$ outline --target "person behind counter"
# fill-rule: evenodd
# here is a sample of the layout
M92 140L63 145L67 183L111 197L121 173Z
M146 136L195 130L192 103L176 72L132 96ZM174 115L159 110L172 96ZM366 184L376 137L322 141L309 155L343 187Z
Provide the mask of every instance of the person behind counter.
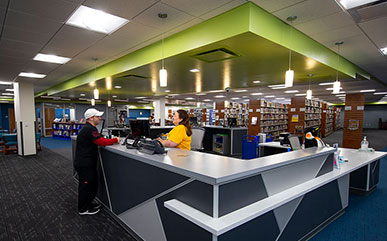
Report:
M74 167L77 172L79 177L78 198L78 209L79 215L92 215L99 212L100 205L92 202L96 196L98 188L97 163L98 151L98 146L104 146L111 145L115 143L119 143L119 138L109 139L103 138L98 131L96 127L100 122L104 112L101 112L93 108L89 108L84 114L87 123L82 128L77 136L76 145L76 150L74 162Z
M190 150L191 148L191 140L192 130L191 126L189 122L189 117L188 113L184 110L177 110L174 115L173 118L173 124L176 126L168 133L166 141L159 138L157 139L166 147L170 147L182 149L186 150Z

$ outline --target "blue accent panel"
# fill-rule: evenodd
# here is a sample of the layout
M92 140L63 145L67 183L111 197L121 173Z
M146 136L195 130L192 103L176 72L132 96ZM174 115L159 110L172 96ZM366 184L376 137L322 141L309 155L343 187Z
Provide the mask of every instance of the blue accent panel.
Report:
M55 109L55 118L63 118L63 109Z
M138 117L149 117L151 113L152 112L148 109L129 109L129 118L132 119L136 119Z
M14 108L14 106L13 104L9 104L3 103L4 104L0 104L0 117L1 115L0 124L0 128L4 129L5 130L9 130L9 115L8 117L9 110L10 108Z

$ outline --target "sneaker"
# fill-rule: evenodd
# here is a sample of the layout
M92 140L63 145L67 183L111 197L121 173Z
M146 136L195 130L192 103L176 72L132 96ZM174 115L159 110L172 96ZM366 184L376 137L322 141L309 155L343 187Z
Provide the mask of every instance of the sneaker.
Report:
M91 208L98 209L102 208L101 207L101 205L99 203L93 202L90 204Z
M99 212L100 210L101 209L97 208L92 207L86 210L87 211L79 212L79 215L93 215Z

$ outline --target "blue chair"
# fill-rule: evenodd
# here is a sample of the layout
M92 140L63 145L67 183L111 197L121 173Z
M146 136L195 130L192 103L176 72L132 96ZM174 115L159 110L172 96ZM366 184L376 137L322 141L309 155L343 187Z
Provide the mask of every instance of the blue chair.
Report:
M3 153L6 154L10 151L16 151L16 153L18 149L17 136L16 134L3 134L2 136L4 144Z

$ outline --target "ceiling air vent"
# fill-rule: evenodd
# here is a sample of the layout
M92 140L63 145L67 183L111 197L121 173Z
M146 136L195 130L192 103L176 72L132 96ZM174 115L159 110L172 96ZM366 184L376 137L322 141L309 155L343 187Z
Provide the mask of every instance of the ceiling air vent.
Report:
M208 62L210 63L220 61L237 57L239 57L239 55L228 49L224 48L219 48L217 49L211 50L196 54L191 57L193 57L198 59L202 61Z
M348 11L357 23L365 22L371 20L380 18L385 17L387 17L387 0L381 0L368 4L364 5L351 9L348 10Z

